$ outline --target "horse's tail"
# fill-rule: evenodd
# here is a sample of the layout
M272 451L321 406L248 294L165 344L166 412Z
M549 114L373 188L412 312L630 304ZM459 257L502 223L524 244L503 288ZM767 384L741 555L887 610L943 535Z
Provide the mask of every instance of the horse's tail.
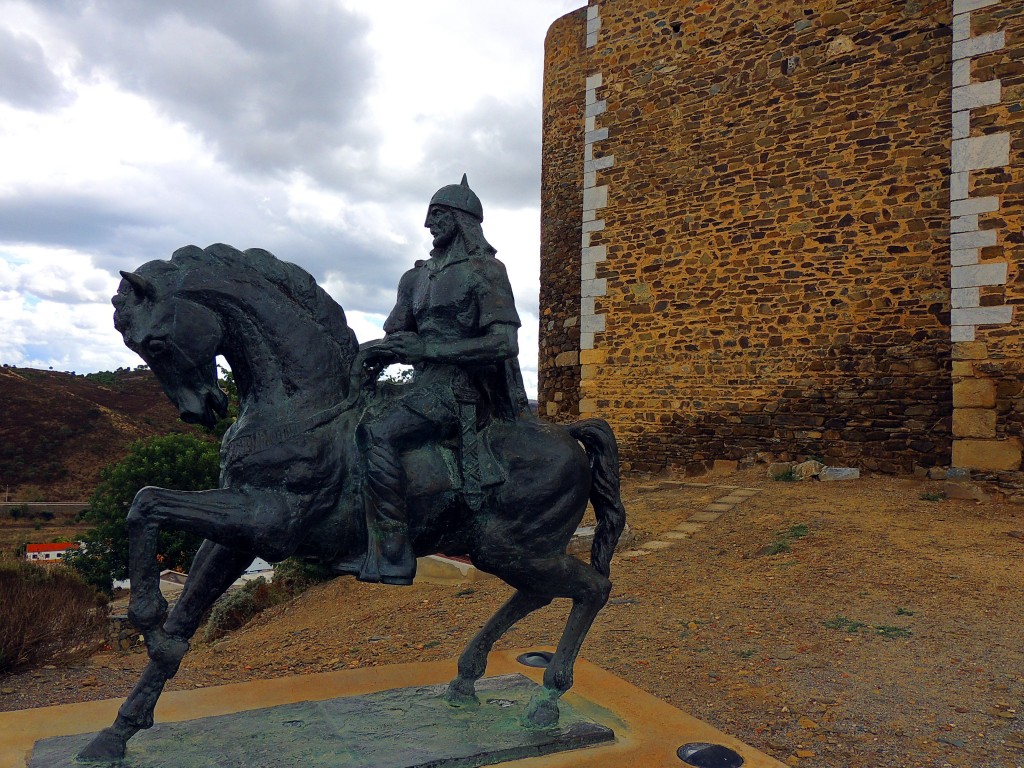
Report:
M591 552L591 564L598 572L607 577L610 572L610 562L625 524L626 515L620 496L619 462L617 444L613 433L607 422L601 419L587 419L567 426L570 435L583 444L590 462L592 483L590 494L590 500L594 507L597 521Z

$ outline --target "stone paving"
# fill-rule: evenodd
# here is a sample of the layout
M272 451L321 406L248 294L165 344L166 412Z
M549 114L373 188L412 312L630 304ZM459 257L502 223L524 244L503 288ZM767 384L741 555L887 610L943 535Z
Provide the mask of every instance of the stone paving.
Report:
M673 488L688 488L719 489L723 491L724 495L691 514L688 519L658 538L648 541L634 549L618 552L616 556L632 558L645 556L659 550L670 548L691 537L710 523L717 521L720 517L751 497L760 493L762 489L704 483L690 483L670 480L657 486L640 490L657 491L669 490Z

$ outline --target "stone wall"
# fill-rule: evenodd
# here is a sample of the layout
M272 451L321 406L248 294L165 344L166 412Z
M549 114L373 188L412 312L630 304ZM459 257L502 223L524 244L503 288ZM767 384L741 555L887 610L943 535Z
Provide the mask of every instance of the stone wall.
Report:
M1024 8L1009 0L955 0L953 7L953 75L952 120L951 249L953 316L953 464L979 470L978 475L1013 485L1021 465L1024 426L1024 342L1013 310L1024 298L1020 264L1024 254L1024 100ZM973 326L966 322L976 319L982 322Z
M954 351L951 336L950 175L952 148L953 9L948 2L865 0L683 2L602 0L587 11L601 19L591 46L586 46L587 16L577 12L556 22L548 39L545 88L544 238L542 243L541 412L562 420L576 415L559 405L579 395L579 412L608 418L618 434L626 467L653 470L769 451L888 471L951 463L954 374L989 380L997 416L994 441L1022 435L1022 339L1016 325L977 325L974 340ZM975 59L972 81L1001 78L1001 100L972 110L971 136L1009 132L1013 156L1021 155L1022 12L1018 3L962 0L972 5L974 36L1001 27L1006 46ZM978 288L978 307L1011 307L1021 300L1020 256L1024 179L1020 162L970 174L971 196L1000 198L999 210L983 214L979 228L1000 228L995 245L980 249L980 262L1004 261L1009 267L1005 283ZM578 335L565 332L589 291L600 323L578 369L569 363L581 347ZM591 232L568 211L588 185L604 188L603 228ZM592 155L584 158L587 89L594 84L604 138L589 142ZM579 276L594 263L592 291ZM613 157L603 168L583 163Z
M582 9L556 20L548 32L545 48L546 81L543 110L542 202L540 316L539 383L541 415L564 421L573 421L579 417L580 263L581 211L583 192L582 146L584 141L585 81L583 52L586 40L586 10Z

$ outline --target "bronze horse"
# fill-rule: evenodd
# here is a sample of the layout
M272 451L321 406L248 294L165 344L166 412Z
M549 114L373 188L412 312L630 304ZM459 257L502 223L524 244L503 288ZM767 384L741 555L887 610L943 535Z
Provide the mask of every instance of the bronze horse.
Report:
M368 376L342 308L302 269L258 248L242 252L225 245L179 248L168 261L152 261L124 276L115 298L115 327L155 373L184 420L210 425L225 411L226 397L218 387L214 357L222 354L233 371L240 398L238 418L222 439L220 488L190 493L150 487L140 490L128 512L131 594L129 617L145 638L150 661L110 727L100 732L80 754L82 759L112 761L122 758L131 735L152 726L154 708L166 681L174 676L204 613L258 555L272 562L293 556L324 563L343 563L365 551L367 534L361 491L362 462L355 439L356 423L366 407L387 407L366 383ZM437 552L469 556L477 567L501 578L517 590L466 646L445 697L456 707L476 704L475 682L484 674L488 650L516 621L560 596L573 600L570 615L540 690L523 715L527 726L541 727L558 722L558 698L571 687L573 665L586 634L610 594L609 564L626 518L619 494L617 446L607 423L594 419L563 427L525 418L488 425L485 436L509 479L490 488L483 507L475 512L462 500L444 460L426 454L408 458L410 531L417 556ZM159 588L157 534L161 528L184 530L204 537L179 600L169 614ZM566 547L590 500L598 521L589 566L566 553Z

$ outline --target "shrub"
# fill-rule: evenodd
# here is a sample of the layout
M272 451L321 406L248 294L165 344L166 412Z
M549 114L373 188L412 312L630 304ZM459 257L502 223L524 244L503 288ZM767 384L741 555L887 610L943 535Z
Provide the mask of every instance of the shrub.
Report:
M274 579L269 583L262 577L249 581L239 589L228 593L219 599L212 608L203 635L204 641L211 642L243 626L262 611L291 599L317 584L331 579L335 576L327 566L305 562L297 558L289 558L274 566Z
M262 576L248 582L239 589L228 593L216 602L212 609L203 634L204 641L209 642L215 640L244 625L262 611L287 599L282 590L273 588Z
M273 585L284 592L291 598L300 594L316 584L331 580L336 576L327 565L312 563L293 557L285 560L274 565L274 574Z
M107 624L106 599L71 570L62 566L45 567L14 561L0 561L0 673L22 666L37 665L52 661L68 661L91 653L104 643Z

